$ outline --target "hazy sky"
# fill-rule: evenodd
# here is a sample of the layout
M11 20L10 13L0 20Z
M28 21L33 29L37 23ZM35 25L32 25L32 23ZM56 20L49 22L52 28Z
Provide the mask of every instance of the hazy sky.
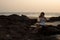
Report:
M0 0L0 12L11 12L9 11L14 12L22 12L20 11L25 12L38 12L42 11L49 12L60 12L60 0Z

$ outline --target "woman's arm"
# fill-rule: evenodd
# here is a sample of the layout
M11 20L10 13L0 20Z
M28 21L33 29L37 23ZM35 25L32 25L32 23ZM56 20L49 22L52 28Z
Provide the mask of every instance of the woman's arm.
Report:
M47 21L47 18L45 16L45 21Z
M38 17L37 22L40 23L40 18L39 19Z

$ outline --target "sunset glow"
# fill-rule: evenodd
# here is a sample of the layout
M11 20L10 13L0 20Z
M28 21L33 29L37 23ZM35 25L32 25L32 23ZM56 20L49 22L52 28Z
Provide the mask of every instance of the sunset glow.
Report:
M60 0L0 0L0 12L11 12L9 11L14 12L38 12L42 11L47 12L60 12Z

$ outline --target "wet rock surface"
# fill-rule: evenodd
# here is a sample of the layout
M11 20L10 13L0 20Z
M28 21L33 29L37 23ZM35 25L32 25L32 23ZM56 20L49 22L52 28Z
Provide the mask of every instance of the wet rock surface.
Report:
M23 15L21 16L14 14L9 16L1 15L0 16L0 40L59 40L57 38L52 36L53 35L60 34L60 29L58 24L58 27L53 26L49 25L50 26L47 25L44 29L43 31L42 28L37 28L39 29L32 27L30 27L31 25L36 23L38 21L35 19L29 19L27 16Z

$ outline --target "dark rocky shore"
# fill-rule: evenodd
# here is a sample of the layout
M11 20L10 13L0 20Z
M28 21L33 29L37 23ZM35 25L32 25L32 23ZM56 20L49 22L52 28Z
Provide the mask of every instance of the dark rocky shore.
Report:
M49 22L53 22L60 21L60 16L56 17L50 17L48 21Z
M28 17L24 15L18 16L20 15L13 14L8 16L2 15L0 15L0 40L59 40L57 38L52 36L53 35L55 35L60 34L60 25L54 26L50 25L46 25L45 29L43 31L42 28L38 28L30 27L30 26L35 24L37 21L37 19L31 19ZM50 17L50 19L51 19L51 18Z

